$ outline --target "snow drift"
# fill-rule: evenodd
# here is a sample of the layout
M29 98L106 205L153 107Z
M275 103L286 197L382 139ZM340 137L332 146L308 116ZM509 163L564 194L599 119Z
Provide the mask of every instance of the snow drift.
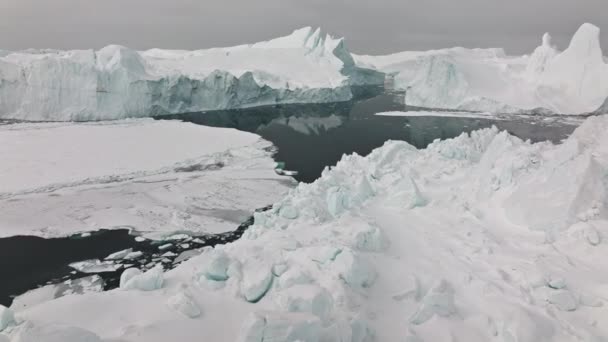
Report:
M67 296L15 312L15 318L26 322L6 332L12 336L34 336L41 327L69 324L106 340L156 342L173 338L184 342L205 339L217 341L465 341L599 341L608 339L607 304L608 265L602 261L607 254L608 204L608 116L591 117L559 146L547 142L532 144L491 127L444 141L437 141L420 151L405 142L390 141L367 156L347 155L313 184L300 184L269 211L255 214L254 223L239 241L212 249L153 279L164 279L156 285L75 296Z
M77 121L115 119L191 112L281 103L298 103L343 101L351 99L350 85L383 84L383 73L358 67L341 39L337 39L308 27L294 31L291 35L264 42L227 48L187 51L153 49L141 52L113 44L98 51L88 50L63 51L49 50L30 50L0 54L0 118L31 120Z
M386 56L354 56L358 65L373 68L393 75L396 88L406 90L406 105L442 109L512 113L533 113L582 114L594 112L608 97L608 66L605 62L599 40L600 29L590 24L584 24L574 35L568 48L560 53L552 44L550 34L543 35L542 44L529 56L507 56L502 49L474 49L456 48L422 52L404 52Z

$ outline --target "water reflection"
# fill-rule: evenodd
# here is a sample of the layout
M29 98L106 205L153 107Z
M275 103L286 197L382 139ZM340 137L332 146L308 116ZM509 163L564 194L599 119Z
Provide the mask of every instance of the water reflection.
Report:
M286 169L299 171L297 179L304 182L311 182L318 178L322 170L327 166L335 165L342 155L355 152L361 155L366 155L389 140L404 140L418 148L424 148L436 139L446 139L456 137L462 133L488 127L494 125L523 139L529 139L534 142L547 140L557 142L567 137L575 129L575 125L554 120L547 122L538 118L521 118L497 119L422 116L416 117L391 117L374 115L379 112L405 110L402 93L381 93L367 92L352 101L340 103L285 105L178 115L162 118L181 120L209 126L234 128L245 131L255 133L272 142L278 149L274 160L285 162Z

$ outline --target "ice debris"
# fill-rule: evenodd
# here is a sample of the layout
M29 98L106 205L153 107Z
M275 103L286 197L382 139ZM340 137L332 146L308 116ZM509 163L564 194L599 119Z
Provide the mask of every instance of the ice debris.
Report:
M163 284L163 270L161 266L157 266L143 273L138 268L131 268L127 269L121 274L120 281L120 288L126 290L134 290L132 289L147 291L153 291L161 288Z
M11 325L15 324L15 318L12 310L9 308L0 305L0 332L1 332Z

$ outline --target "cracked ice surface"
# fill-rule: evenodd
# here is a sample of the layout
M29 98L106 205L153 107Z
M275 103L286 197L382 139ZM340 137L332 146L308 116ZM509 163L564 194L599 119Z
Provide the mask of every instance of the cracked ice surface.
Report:
M0 200L0 236L22 235L65 236L84 230L96 230L102 228L133 228L147 232L187 230L199 233L220 232L235 229L253 210L270 204L292 186L289 178L277 176L273 171L274 163L266 149L272 145L255 135L229 129L213 128L172 121L143 120L83 124L67 123L17 124L3 125L0 129Z

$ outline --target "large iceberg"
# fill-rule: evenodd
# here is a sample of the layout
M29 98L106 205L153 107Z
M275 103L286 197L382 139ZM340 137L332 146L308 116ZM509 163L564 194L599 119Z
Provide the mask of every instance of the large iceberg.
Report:
M352 97L350 87L354 85L376 85L384 83L384 75L380 72L358 67L341 39L322 34L321 30L308 27L294 31L291 35L256 44L191 51L154 49L140 52L122 46L110 45L97 51L89 50L60 51L54 50L31 50L0 53L0 119L68 121L102 120L170 114L283 103L299 103L345 101Z
M384 56L354 56L358 65L382 71L390 75L396 89L406 90L406 104L410 106L442 109L507 113L529 113L586 114L597 110L608 97L608 66L604 59L599 40L600 29L590 24L584 24L575 34L568 48L560 53L552 44L550 34L543 35L542 44L529 56L509 56L501 49L475 49L455 48L422 52L405 52Z

